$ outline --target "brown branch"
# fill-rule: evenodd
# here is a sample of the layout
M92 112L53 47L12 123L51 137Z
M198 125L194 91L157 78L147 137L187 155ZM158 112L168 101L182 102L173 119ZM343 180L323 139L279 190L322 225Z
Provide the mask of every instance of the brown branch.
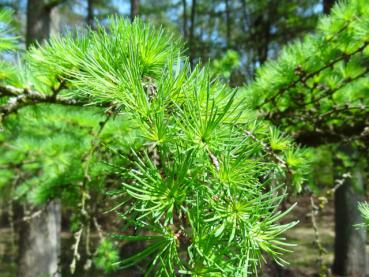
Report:
M369 111L369 106L365 105L359 105L353 106L345 105L343 106L335 106L329 111L322 114L318 116L320 120L321 119L322 119L336 113L352 111L353 110L365 111Z
M343 88L347 85L361 78L366 77L366 74L369 73L369 68L367 68L361 73L354 77L350 77L346 78L335 88L326 89L324 92L324 94L319 97L315 98L309 102L304 103L299 105L301 107L308 106L306 105L314 104L327 97L330 97L338 91Z
M104 238L103 230L101 226L98 222L96 217L93 217L93 222L96 230L98 234L100 240L103 240Z
M111 118L114 114L114 107L112 107L106 111L106 117L103 121L99 122L99 128L97 132L91 142L91 147L82 159L83 161L84 178L82 182L80 182L81 192L81 201L79 205L81 211L81 215L83 219L81 223L81 228L74 234L75 242L72 247L73 253L73 259L70 265L70 270L72 274L74 274L76 267L77 262L81 259L78 250L81 240L82 233L84 232L86 243L85 241L86 252L88 256L92 256L90 249L90 226L88 222L90 221L91 217L87 210L87 202L91 197L88 190L87 183L91 181L89 174L90 163L94 153L98 149L99 141L99 137L107 123ZM95 226L101 240L103 239L103 235L102 230L95 217L92 217ZM89 266L88 264L85 265Z
M11 97L17 97L18 95L25 94L27 90L28 89L20 89L12 86L6 85L0 85L0 97L8 96Z
M6 104L0 105L0 121L12 113L16 113L20 109L27 106L36 105L42 103L49 103L65 105L74 106L82 106L87 104L87 102L75 100L75 99L66 98L61 96L57 96L57 93L62 89L62 83L59 87L53 90L53 95L45 94L25 88L16 88L18 87L0 85L0 97L5 96L11 97Z
M91 147L89 151L82 159L84 162L84 167L85 165L84 172L84 179L85 177L84 184L85 182L86 181L91 181L91 179L88 172L89 171L90 163L91 160L93 155L97 149L99 142L99 138L104 128L109 120L110 120L114 113L114 108L112 108L106 111L106 117L103 121L99 122L99 128L94 138L91 142Z
M211 161L211 162L215 168L217 172L218 171L219 173L220 167L220 166L218 158L208 149L209 157L209 158Z
M324 126L324 128L316 128L313 130L305 130L296 132L293 136L297 142L305 146L317 146L328 143L336 143L342 141L348 140L363 138L368 136L367 127L369 123L365 122L361 122L354 125L329 126Z
M255 109L259 109L261 108L268 103L273 102L277 99L276 98L282 95L286 92L292 88L296 87L297 84L301 82L306 83L306 81L319 74L326 69L333 67L335 64L341 61L351 57L356 54L362 52L369 44L369 42L364 42L364 44L357 49L350 53L345 53L334 59L330 61L323 66L309 73L304 74L300 74L298 78L285 86L279 89L278 92L261 103L261 104L257 105Z
M286 181L286 182L290 182L291 180L291 176L293 175L293 171L292 169L285 160L282 159L279 155L275 153L271 147L261 140L256 137L252 132L247 130L243 130L246 136L251 138L253 140L261 145L266 153L271 157L285 169L286 177L285 175Z
M369 105L359 104L361 105L350 105L347 104L343 105L333 105L329 111L319 114L319 112L315 109L296 111L294 113L291 111L285 115L284 112L276 114L269 114L269 119L275 124L286 126L284 125L288 124L289 126L293 126L297 123L304 122L311 125L314 129L316 133L320 133L320 135L324 135L324 133L331 133L334 135L343 137L347 135L345 134L342 135L333 130L343 127L341 128L347 129L347 122L350 122L350 128L355 128L354 125L360 125L360 128L365 128L361 126L366 125L366 123L362 124L363 115L365 119L369 110ZM328 122L335 119L342 120L343 124L334 127L330 124L326 122ZM281 118L285 120L285 122L281 123ZM361 132L363 130L360 129L357 131Z
M73 254L73 259L70 265L70 270L73 275L74 273L76 268L76 264L79 259L80 259L80 255L78 251L79 246L81 239L81 238L83 231L83 226L81 229L74 234L75 242L72 246Z
M314 244L316 245L318 252L317 262L319 266L321 272L324 272L324 270L323 255L327 253L326 249L323 246L320 239L320 235L317 222L316 221L316 217L318 214L320 209L316 205L314 201L314 197L312 196L310 197L311 207L311 214L310 212L311 222L313 227L314 233Z
M246 136L250 137L251 139L260 144L267 153L267 154L271 156L279 163L284 167L286 167L288 170L288 164L281 158L265 143L257 138L256 137L252 132L247 130L243 130Z

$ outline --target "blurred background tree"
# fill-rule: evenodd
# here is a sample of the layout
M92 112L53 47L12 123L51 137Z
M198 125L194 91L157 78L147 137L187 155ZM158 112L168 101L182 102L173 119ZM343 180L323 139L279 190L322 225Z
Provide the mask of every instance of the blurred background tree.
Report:
M188 52L192 60L206 62L210 59L221 58L227 50L235 50L239 55L239 65L237 85L250 81L254 74L256 69L268 59L276 57L281 47L297 38L301 38L305 34L314 30L318 17L323 11L323 3L319 0L288 1L284 0L280 1L266 0L259 1L247 0L232 1L228 0L202 1L183 0L179 1L167 0L163 1L145 0L79 0L43 1L47 5L42 8L41 1L29 2L32 8L27 11L28 4L26 0L0 0L0 6L12 9L15 13L19 26L20 35L26 33L26 20L54 20L60 32L65 32L71 28L85 24L93 25L93 19L103 22L108 15L119 14L132 18L138 14L142 18L163 26L182 35L187 44ZM325 11L329 10L329 1L324 0ZM49 31L46 29L37 34L43 36ZM38 8L43 14L37 14ZM57 9L54 15L50 14ZM31 22L31 26L37 26Z
M348 276L366 276L366 234L364 229L355 229L354 225L361 225L363 221L358 205L365 197L368 178L367 172L368 164L368 156L366 152L368 145L368 36L368 1L354 0L333 7L331 16L322 18L314 35L306 36L303 41L292 44L284 50L276 61L270 61L258 71L256 81L247 90L254 108L264 117L294 136L302 145L329 149L330 154L326 156L325 163L332 163L334 184L331 188L334 193L335 213L335 254L333 266L333 273Z

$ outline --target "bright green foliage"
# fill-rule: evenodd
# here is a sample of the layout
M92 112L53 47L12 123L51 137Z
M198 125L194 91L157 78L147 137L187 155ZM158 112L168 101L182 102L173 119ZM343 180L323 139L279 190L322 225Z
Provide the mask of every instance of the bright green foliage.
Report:
M105 240L102 240L96 251L94 262L97 268L101 269L105 272L107 273L116 270L117 268L116 264L119 262L119 253L114 244L114 242L108 239L103 239Z
M191 70L186 58L182 54L182 45L161 29L156 29L137 20L133 24L118 18L111 18L107 29L98 26L96 31L88 30L63 37L54 37L44 45L27 52L26 63L32 77L32 86L43 94L58 93L54 98L47 98L49 102L93 105L105 109L106 119L97 131L87 132L94 118L88 107L58 108L48 105L41 117L33 122L43 129L48 125L51 130L45 134L47 138L36 132L32 133L40 142L35 148L29 137L23 141L19 137L11 142L17 144L19 139L23 154L36 149L35 155L45 158L39 166L42 170L40 184L45 179L45 187L32 183L32 178L25 183L38 192L37 202L71 193L68 185L72 184L80 196L83 220L85 202L92 197L91 206L99 201L89 188L91 183L100 188L97 193L106 191L109 175L118 170L122 184L113 194L121 197L121 202L115 209L119 211L125 225L119 238L128 241L141 241L146 248L115 265L124 268L139 263L145 268L146 275L169 276L180 274L215 276L244 276L256 273L264 255L269 255L278 263L285 264L282 255L290 245L284 241L283 232L297 223L280 224L279 220L290 210L280 213L277 208L285 196L283 192L285 183L300 186L304 175L304 152L294 147L290 140L266 123L255 120L255 114L248 111L243 95L212 78L208 69L198 66ZM103 242L98 251L97 263L101 268L101 251L112 253L110 244ZM36 130L36 125L21 123L19 135ZM116 261L116 254L105 256L107 262ZM135 228L135 236L124 231ZM80 231L84 230L86 222L81 220ZM21 120L11 115L5 120ZM102 161L114 167L106 168ZM132 138L126 143L126 135ZM10 155L18 152L10 150ZM30 101L27 105L38 103ZM93 219L93 213L87 219Z
M15 48L15 39L11 34L11 29L9 25L11 20L12 13L9 11L0 9L0 55L1 55L14 48ZM7 77L12 73L10 65L2 59L0 59L0 80Z
M311 172L309 179L308 177L309 188L313 190L316 194L323 188L331 189L335 186L334 179L334 175L335 171L333 169L333 165L334 152L331 146L327 145L311 149L311 168L310 172ZM344 171L339 173L344 173L348 171L341 170Z
M87 240L91 229L95 228L96 217L111 206L107 201L107 191L117 188L120 184L116 166L122 166L126 163L122 158L120 154L139 147L142 141L135 133L133 123L123 115L113 115L98 107L68 107L56 104L52 105L42 104L36 106L38 100L33 98L35 88L43 95L59 94L54 100L50 98L47 102L56 102L60 94L67 94L67 88L57 80L49 82L35 71L31 70L27 62L19 62L15 65L5 62L7 66L0 69L5 74L0 74L0 114L5 115L1 123L0 140L0 205L11 207L13 200L29 208L29 217L41 210L42 205L54 199L61 199L64 210L71 212L70 228L73 233L83 229L83 235ZM7 84L27 88L32 91L24 93L22 89L16 92L4 90ZM107 269L111 267L112 260L100 258L98 265ZM1 50L9 51L16 46L15 41L12 45L8 44ZM2 21L4 32L8 32L6 28L8 21ZM9 107L17 107L13 112L7 113ZM1 35L8 39L8 33Z
M0 10L0 51L4 51L12 49L15 47L15 43L14 38L10 36L10 30L9 26L11 19L12 14L10 11L4 10Z
M293 132L298 141L308 145L315 145L327 142L335 142L356 139L364 141L367 133L365 127L369 107L368 80L369 50L368 46L369 6L368 0L351 0L338 4L333 8L331 16L321 18L316 33L308 36L301 42L297 42L285 48L279 58L275 61L270 61L258 71L258 76L255 82L246 89L251 105L261 113L264 118L265 114L270 120L287 131Z
M117 120L108 123L100 136L99 141L102 146L90 158L88 172L86 172L86 163L87 155L92 147L92 143L95 138L92 134L97 131L99 122L104 120L104 115L99 111L89 108L82 110L74 108L64 108L56 105L52 107L38 107L34 109L30 108L21 110L17 116L9 118L1 135L2 148L5 152L0 156L0 163L9 166L0 170L2 176L9 176L1 181L0 186L6 188L6 184L10 182L16 174L10 173L21 169L22 173L14 192L16 199L25 197L31 202L37 204L44 203L51 199L63 197L67 203L77 205L80 200L80 182L88 175L89 181L87 185L98 190L104 183L109 172L113 170L106 162L118 161L107 148L113 146L125 149L127 142L126 133L129 129L125 121ZM128 146L133 147L130 141ZM112 142L115 138L116 142Z
M224 78L224 80L228 80L231 76L234 71L235 70L240 67L240 58L237 52L233 50L228 50L222 58L217 59L213 60L210 66L211 70L213 71L215 75L219 77Z

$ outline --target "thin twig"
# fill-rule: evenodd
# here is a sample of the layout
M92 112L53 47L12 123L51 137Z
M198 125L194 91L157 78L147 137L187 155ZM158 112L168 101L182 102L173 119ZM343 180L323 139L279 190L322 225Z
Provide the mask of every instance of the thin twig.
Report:
M75 240L75 242L72 247L73 253L73 258L72 262L70 266L70 270L73 275L74 273L76 268L76 264L79 259L80 259L80 255L78 251L79 245L80 243L83 230L83 227L81 227L81 229L74 234Z
M318 251L318 253L317 262L321 271L325 270L324 269L323 256L327 252L325 248L323 247L320 239L320 235L318 227L316 220L316 215L318 215L319 209L319 207L315 205L314 198L313 196L310 197L311 207L311 211L310 215L313 228L314 232L314 242L317 247Z

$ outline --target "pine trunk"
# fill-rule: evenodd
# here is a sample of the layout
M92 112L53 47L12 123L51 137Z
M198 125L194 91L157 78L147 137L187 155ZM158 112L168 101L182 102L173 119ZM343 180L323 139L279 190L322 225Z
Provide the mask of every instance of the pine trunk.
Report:
M20 239L19 246L20 252L18 274L19 277L52 276L54 277L61 276L59 270L60 244L61 218L61 206L60 201L54 200L42 208L41 214L34 217L27 221L22 222L20 230Z
M225 0L225 4L226 10L225 8L226 20L226 40L227 48L231 48L231 18L230 5L229 0Z
M18 253L19 265L17 275L20 277L50 276L60 276L59 269L60 243L61 219L61 205L59 200L53 200L46 205L36 208L42 211L40 214L34 217L30 215L29 219L21 221L19 228L19 255ZM36 42L41 42L49 37L51 32L57 32L58 23L59 17L56 11L56 5L62 2L62 0L52 2L39 0L28 0L27 7L27 24L26 43L27 47Z
M192 0L191 12L190 21L189 39L188 43L189 49L189 61L192 69L194 65L195 49L195 40L194 36L195 28L196 14L197 8L196 10L197 4L196 0Z
M88 0L87 5L87 15L86 19L87 23L90 27L93 27L94 23L94 0Z
M186 0L182 0L183 14L183 24L182 28L184 39L187 39L187 24L188 26L187 19L187 4Z
M331 9L335 3L337 1L335 0L323 0L323 13L325 14L329 14L331 10Z
M139 0L131 0L131 13L130 18L131 16L131 20L133 23L134 18L138 16L139 14Z
M363 178L360 169L355 169L352 178L347 178L343 179L343 183L335 192L335 242L333 272L334 273L341 276L355 276L357 277L366 276L366 232L364 228L355 228L354 225L362 223L362 218L358 209L358 203L364 200L363 193ZM350 154L348 149L344 150L345 154Z
M51 22L51 9L45 5L44 0L28 0L27 7L27 22L26 39L26 43L27 47L31 46L34 42L40 42L48 38L50 34Z

